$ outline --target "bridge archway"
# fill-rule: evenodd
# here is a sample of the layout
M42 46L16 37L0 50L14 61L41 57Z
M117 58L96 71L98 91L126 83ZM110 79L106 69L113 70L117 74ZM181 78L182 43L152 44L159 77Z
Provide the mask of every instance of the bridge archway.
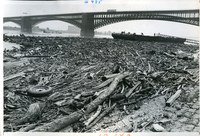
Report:
M43 20L35 22L32 22L32 28L38 25L42 25L40 24L50 22L52 23L53 21L54 25L58 23L61 24L62 24L62 26L69 24L70 24L78 28L81 28L81 24L78 24L80 23L73 20L57 20L53 19L55 20Z
M8 26L20 27L21 29L21 24L17 22L13 21L4 21L3 24L3 26L10 25Z
M125 31L127 34L127 32L139 34L144 33L144 35L152 35L155 33L159 33L163 34L176 36L181 37L186 37L191 39L196 38L198 39L199 28L196 28L199 26L190 25L182 23L168 21L160 20L129 20L127 21L123 21L106 25L97 29L95 29L95 31L102 32L118 32Z

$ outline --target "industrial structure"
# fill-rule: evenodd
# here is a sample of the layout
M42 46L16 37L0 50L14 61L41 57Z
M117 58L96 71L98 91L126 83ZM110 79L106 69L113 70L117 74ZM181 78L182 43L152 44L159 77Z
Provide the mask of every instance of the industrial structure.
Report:
M74 25L81 29L80 35L83 36L89 37L93 37L94 35L94 30L107 25L115 23L124 21L137 20L159 20L177 22L182 23L199 26L199 12L198 8L193 10L178 10L156 11L124 11L102 12L94 12L84 13L62 14L40 15L27 16L29 15L17 17L5 17L3 18L3 22L13 22L21 26L21 32L32 33L32 28L38 24L46 21L57 20L66 22Z

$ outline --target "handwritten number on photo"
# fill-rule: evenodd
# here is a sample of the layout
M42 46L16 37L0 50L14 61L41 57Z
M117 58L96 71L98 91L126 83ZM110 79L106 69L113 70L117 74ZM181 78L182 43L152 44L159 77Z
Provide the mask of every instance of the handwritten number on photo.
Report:
M104 1L102 0L91 0L91 3L100 4L100 2ZM89 1L87 0L85 0L84 3L89 3Z
M99 5L102 0L99 0L99 4L98 2Z

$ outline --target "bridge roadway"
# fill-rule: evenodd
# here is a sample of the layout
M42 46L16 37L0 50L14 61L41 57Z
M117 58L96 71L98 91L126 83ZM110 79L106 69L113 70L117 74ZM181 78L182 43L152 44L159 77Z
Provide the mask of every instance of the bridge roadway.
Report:
M199 10L197 9L194 9L190 10L176 10L154 11L130 11L108 12L94 12L82 13L62 14L40 15L25 16L13 17L5 17L3 18L3 22L13 22L21 26L21 32L32 33L32 27L33 27L38 24L46 21L55 20L63 21L74 25L81 29L81 33L80 34L81 36L92 37L94 36L94 30L101 27L118 22L133 20L159 20L176 22L199 26Z

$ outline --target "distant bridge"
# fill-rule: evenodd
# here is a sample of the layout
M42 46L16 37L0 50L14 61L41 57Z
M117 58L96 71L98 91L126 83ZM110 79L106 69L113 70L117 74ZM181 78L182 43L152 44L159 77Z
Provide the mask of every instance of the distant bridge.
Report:
M12 17L5 17L3 18L3 22L13 22L21 26L21 32L33 33L32 32L32 27L33 27L38 24L47 21L54 20L58 20L66 22L74 25L81 29L81 36L93 37L94 35L94 30L101 27L118 22L133 20L160 20L176 22L199 26L199 11L198 9L195 9L191 10L181 10L149 11L130 11L108 12L95 12L83 13L63 14L41 15L28 16Z

